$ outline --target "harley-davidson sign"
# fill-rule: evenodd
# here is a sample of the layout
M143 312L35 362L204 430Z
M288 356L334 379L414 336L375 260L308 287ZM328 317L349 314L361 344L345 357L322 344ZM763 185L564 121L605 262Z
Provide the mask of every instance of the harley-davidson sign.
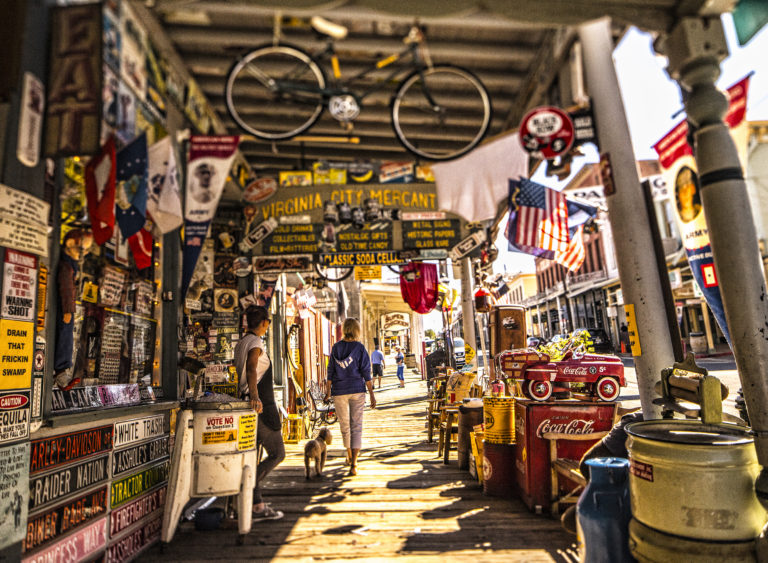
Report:
M112 450L113 426L109 425L33 441L31 442L32 450L30 464L30 474L38 473L92 455L107 451Z

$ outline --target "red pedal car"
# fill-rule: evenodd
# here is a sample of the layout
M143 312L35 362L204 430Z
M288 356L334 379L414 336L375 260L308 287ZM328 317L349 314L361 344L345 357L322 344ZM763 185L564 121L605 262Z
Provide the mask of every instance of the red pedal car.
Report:
M532 348L505 351L497 355L496 360L501 371L508 377L521 382L524 394L535 400L544 401L550 398L554 392L563 391L571 392L571 383L583 384L589 394L603 401L615 401L619 396L621 387L626 386L623 362L616 356L568 351L560 361L551 361L549 356Z

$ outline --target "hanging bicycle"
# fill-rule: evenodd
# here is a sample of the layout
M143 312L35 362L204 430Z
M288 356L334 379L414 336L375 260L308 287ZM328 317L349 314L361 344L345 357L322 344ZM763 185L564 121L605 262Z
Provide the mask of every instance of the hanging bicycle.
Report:
M242 129L263 140L277 141L290 139L306 131L318 121L325 107L333 118L344 124L351 124L358 116L366 98L394 81L399 80L390 104L390 117L394 132L400 143L413 154L429 160L440 161L454 159L468 152L480 143L490 127L492 113L490 95L480 79L467 69L451 64L433 64L429 55L423 30L415 25L404 39L405 49L380 59L349 79L342 79L334 40L346 37L346 28L315 16L310 22L315 30L326 36L326 47L312 54L298 47L282 43L265 45L248 52L235 62L227 76L225 91L226 105L231 116ZM393 70L384 80L366 83L369 74L392 65ZM332 79L328 80L324 66L330 66Z

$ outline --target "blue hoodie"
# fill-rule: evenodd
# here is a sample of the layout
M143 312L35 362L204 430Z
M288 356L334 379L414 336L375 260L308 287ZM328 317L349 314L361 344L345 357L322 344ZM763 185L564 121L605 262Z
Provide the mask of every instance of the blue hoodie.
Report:
M369 355L363 344L356 341L346 341L342 340L334 344L328 364L327 375L327 380L331 382L332 396L366 392L365 382L371 380L371 368Z

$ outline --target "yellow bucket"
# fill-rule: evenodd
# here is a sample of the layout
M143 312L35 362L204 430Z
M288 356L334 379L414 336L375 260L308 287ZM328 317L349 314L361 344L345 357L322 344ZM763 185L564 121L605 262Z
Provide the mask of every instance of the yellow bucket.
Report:
M515 439L514 422L514 397L483 397L484 422L485 432L484 438L486 442L501 444L505 444L514 443Z

